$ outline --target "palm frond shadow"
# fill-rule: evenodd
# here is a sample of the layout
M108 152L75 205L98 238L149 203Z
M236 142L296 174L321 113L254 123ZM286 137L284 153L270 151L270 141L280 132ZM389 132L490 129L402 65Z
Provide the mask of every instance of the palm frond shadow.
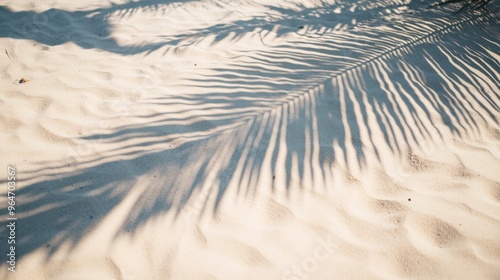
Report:
M441 2L437 2L428 7L437 7L446 5L451 4L460 3L461 7L455 12L457 13L461 12L467 9L473 9L477 10L482 8L486 8L487 6L492 0L446 0L448 1Z
M121 4L113 4L109 7L83 11L69 11L53 8L39 13L35 11L13 11L0 5L0 20L2 24L0 28L0 38L32 39L41 44L52 46L60 45L69 42L73 42L84 49L98 49L123 55L129 55L154 51L168 44L168 41L153 43L145 42L128 46L119 44L111 35L112 24L108 21L111 16L125 18L140 12L150 12L161 15L176 7L193 0L160 0L154 1L145 0L141 1L132 1Z
M143 105L158 109L158 113L145 116L135 116L138 121L109 131L85 136L82 140L113 144L115 149L101 152L101 158L83 157L78 160L79 171L60 174L60 166L36 170L26 175L25 181L30 183L16 194L23 199L19 211L23 245L17 253L21 256L46 246L50 248L48 258L65 243L73 247L117 207L129 207L128 217L117 217L119 225L116 235L131 234L154 217L173 211L180 217L191 202L202 197L200 213L216 212L231 186L238 188L239 195L250 198L261 188L289 191L293 188L311 188L322 185L332 176L330 168L335 163L354 175L368 167L366 151L372 151L382 161L382 153L387 150L394 154L403 153L407 147L419 147L444 137L434 123L441 123L456 137L475 137L480 134L476 120L481 119L498 130L499 99L498 90L500 65L491 54L499 45L491 39L498 35L498 12L480 19L461 16L450 18L429 18L421 15L404 18L397 22L384 22L383 28L362 28L348 32L333 32L334 28L309 31L291 47L285 44L253 53L244 52L226 67L215 68L212 75L198 75L186 82L198 89L194 93L150 98ZM162 108L179 108L168 114L161 114ZM461 32L465 27L476 30L475 35ZM124 199L134 201L130 206L123 206ZM209 197L214 197L213 203L208 203ZM0 225L5 228L5 218Z
M282 8L270 5L268 13L261 16L227 23L218 23L219 19L214 19L214 25L190 29L167 35L159 35L166 32L160 26L154 42L145 41L133 43L129 45L119 44L112 35L112 27L111 18L117 17L124 20L139 13L152 13L148 16L161 16L168 17L169 13L177 9L188 9L193 7L183 7L184 4L197 1L189 0L143 0L127 2L123 4L113 4L109 7L82 11L68 11L54 8L38 13L34 11L13 11L0 5L0 21L4 23L0 28L0 38L31 39L41 44L52 46L60 45L68 42L72 42L85 49L100 49L105 51L122 55L148 54L160 50L165 53L189 46L198 44L205 40L212 40L212 45L225 40L235 42L247 34L258 31L260 37L272 35L280 36L293 32L297 32L297 28L306 28L300 32L307 32L316 36L339 29L347 30L353 26L352 17L334 13L336 9L348 10L354 3L340 1L333 5L321 1L325 8L308 8L298 3L294 8ZM387 0L376 3L360 0L355 6L359 9L363 8L364 13L357 12L360 19L366 23L373 22L387 10L396 9L402 5L396 1ZM208 8L223 7L234 9L229 3L222 2L215 2ZM325 22L336 23L328 29L324 29ZM295 18L293 26L287 26L289 18ZM195 11L188 11L194 17L198 16ZM241 14L244 18L244 13L235 10L231 12ZM155 26L150 26L150 30L155 30Z

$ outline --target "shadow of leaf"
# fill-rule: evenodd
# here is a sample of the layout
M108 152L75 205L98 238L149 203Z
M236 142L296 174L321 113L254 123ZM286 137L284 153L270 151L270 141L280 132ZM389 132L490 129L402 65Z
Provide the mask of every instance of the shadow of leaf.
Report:
M181 95L152 96L136 106L147 106L158 113L138 116L124 126L82 137L82 141L113 144L114 149L101 152L99 158L81 156L74 164L72 172L57 174L58 164L49 163L25 175L29 184L19 191L23 246L19 253L21 257L50 243L49 257L64 244L75 245L118 207L123 207L128 215L116 217L117 229L115 235L132 234L153 217L172 212L179 218L187 206L204 192L200 212L216 212L231 187L237 188L237 194L250 198L264 188L285 194L292 189L315 188L327 185L334 164L355 176L369 167L368 153L374 153L379 161L383 161L382 154L398 155L409 147L418 148L426 143L441 140L447 132L457 137L480 137L477 121L488 123L497 128L499 111L498 74L500 67L491 50L499 49L493 39L498 36L498 12L481 18L472 18L468 16L437 17L438 13L408 15L396 21L381 20L356 27L351 18L329 21L319 18L325 27L305 28L304 32L286 42L251 52L244 50L225 65L212 68L212 74L201 74L182 81L194 91ZM298 11L280 9L281 18L278 23L261 19L255 21L255 26L284 25L286 17L297 19L300 25L300 15L314 14L314 8L302 13ZM230 26L216 26L208 33L235 32ZM339 23L350 28L349 33L335 28ZM319 9L318 13L333 8L327 5ZM243 38L246 30L233 38ZM444 124L444 128L437 129L434 124ZM466 28L475 33L463 33ZM169 113L161 113L169 107Z

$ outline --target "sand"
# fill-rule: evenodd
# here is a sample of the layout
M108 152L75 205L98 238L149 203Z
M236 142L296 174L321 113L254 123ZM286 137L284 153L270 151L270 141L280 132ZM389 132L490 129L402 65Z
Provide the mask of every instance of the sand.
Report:
M500 36L498 0L489 5L489 13L452 13L458 6L424 9L433 1L321 1L317 0L235 1L48 1L2 1L0 8L0 130L1 199L0 278L5 279L385 279L500 279ZM15 188L8 194L9 168L15 168ZM16 202L11 216L7 210L8 202ZM13 244L16 263L8 262Z

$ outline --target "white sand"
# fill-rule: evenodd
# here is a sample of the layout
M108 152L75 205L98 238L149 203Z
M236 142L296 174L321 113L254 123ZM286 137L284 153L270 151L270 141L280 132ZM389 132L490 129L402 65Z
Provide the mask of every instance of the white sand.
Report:
M490 6L491 13L473 18L470 13L452 15L453 7L425 10L430 1L277 1L90 1L4 1L0 7L0 127L1 205L7 206L7 165L16 166L16 273L9 272L7 260L8 212L0 212L1 240L0 279L434 279L499 279L500 275L500 61L500 33L498 0ZM22 77L30 82L16 84Z

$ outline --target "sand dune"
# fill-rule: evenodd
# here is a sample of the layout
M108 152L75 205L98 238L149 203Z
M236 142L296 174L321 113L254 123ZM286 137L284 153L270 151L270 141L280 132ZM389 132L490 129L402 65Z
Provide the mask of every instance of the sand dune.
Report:
M424 9L431 1L217 1L96 1L7 2L0 6L0 132L2 175L2 205L8 205L8 165L16 169L15 209L13 215L4 210L0 215L2 231L0 276L4 279L224 279L497 279L500 274L500 107L499 13L497 0L489 5L489 13L453 13L456 6ZM15 217L15 273L9 271L9 225Z

